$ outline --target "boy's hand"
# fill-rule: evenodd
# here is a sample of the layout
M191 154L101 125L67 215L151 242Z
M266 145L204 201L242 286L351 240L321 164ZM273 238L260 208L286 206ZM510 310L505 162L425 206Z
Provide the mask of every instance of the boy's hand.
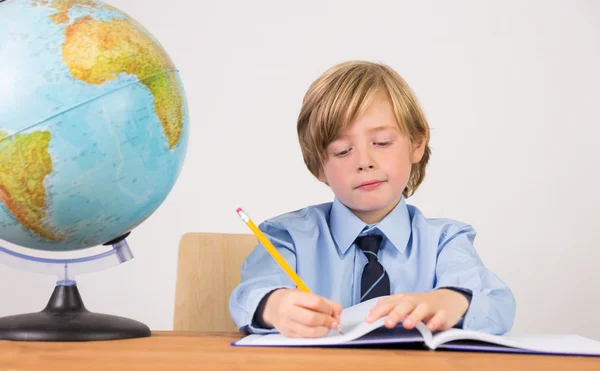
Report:
M333 328L339 325L342 309L341 305L315 294L303 292L297 289L279 289L272 293L266 302L263 314L264 322L275 328L283 335L289 337L320 337L325 335Z
M392 328L396 326L398 322L403 321L403 327L407 329L413 329L418 322L422 321L427 325L428 329L432 331L449 329L455 325L465 313L468 308L469 304L468 300L462 295L451 290L441 289L427 293L407 294L398 294L381 299L370 312L365 321L370 323L382 317L387 315L385 322L385 327Z

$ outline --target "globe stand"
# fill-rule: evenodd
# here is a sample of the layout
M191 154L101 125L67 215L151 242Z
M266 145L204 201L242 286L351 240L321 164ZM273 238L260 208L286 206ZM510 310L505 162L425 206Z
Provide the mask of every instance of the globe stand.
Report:
M151 335L149 328L143 323L127 318L104 314L90 312L85 307L74 278L76 274L108 268L119 264L134 258L125 240L127 234L105 244L114 247L110 251L90 257L75 259L46 259L24 255L0 247L0 261L15 266L21 269L41 273L58 273L59 279L46 307L41 312L16 315L0 318L0 340L29 341L78 341L111 340L132 338L147 337Z

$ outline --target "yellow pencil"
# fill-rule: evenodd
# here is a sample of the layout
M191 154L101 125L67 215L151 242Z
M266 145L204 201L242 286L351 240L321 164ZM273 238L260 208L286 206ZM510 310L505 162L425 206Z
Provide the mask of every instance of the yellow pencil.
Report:
M248 226L260 242L284 271L292 280L301 291L310 293L311 291L293 269L289 265L277 250L243 210L239 207L236 211L240 217ZM341 329L337 325L336 330L341 333L342 333Z

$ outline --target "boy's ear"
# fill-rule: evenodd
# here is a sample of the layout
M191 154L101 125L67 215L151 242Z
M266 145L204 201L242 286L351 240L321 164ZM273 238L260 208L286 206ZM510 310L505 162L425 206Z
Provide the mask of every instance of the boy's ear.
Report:
M323 170L322 168L319 172L318 180L327 185L328 185L326 178L324 174Z
M426 145L426 138L424 138L418 142L413 142L413 147L411 157L411 162L414 164L419 163L423 157Z

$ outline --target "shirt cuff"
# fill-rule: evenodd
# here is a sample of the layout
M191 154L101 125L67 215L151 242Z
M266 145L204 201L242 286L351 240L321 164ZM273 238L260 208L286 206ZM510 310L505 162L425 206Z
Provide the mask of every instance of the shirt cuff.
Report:
M463 318L464 319L462 328L468 330L478 330L478 323L487 318L487 313L489 313L489 305L490 303L487 296L483 293L477 292L479 293L474 293L468 310Z

